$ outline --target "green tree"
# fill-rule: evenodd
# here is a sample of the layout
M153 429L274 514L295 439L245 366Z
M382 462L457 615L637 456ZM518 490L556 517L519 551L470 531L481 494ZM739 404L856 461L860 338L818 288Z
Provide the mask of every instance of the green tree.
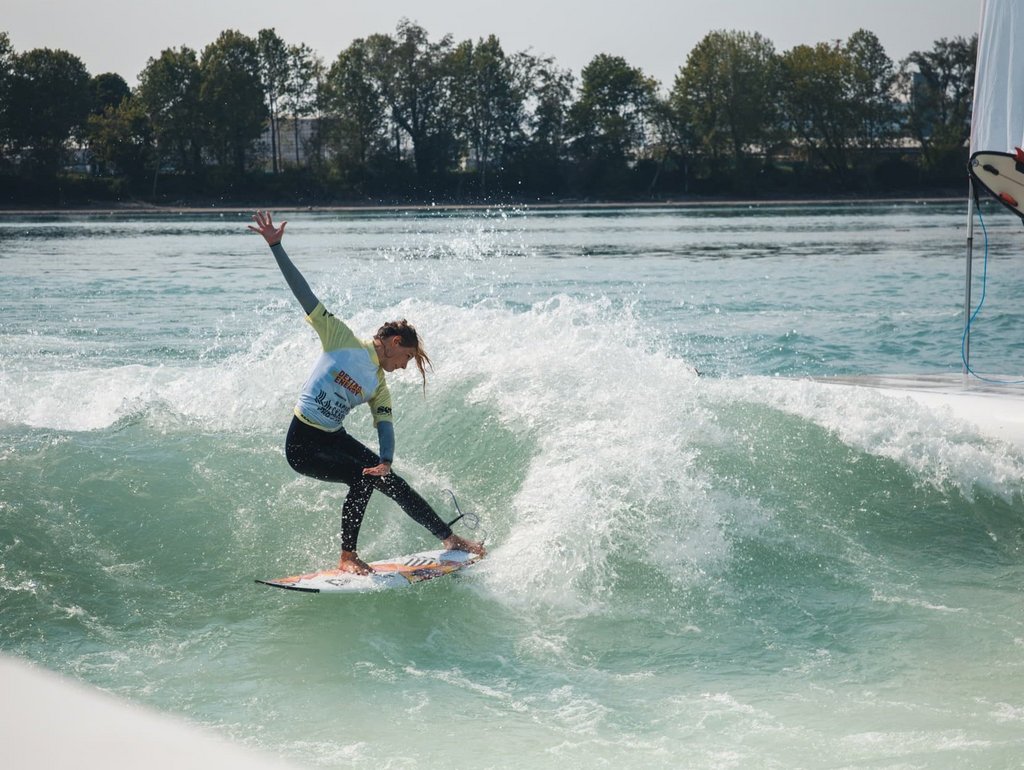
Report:
M92 78L90 82L91 104L90 112L94 115L102 114L107 108L119 106L123 100L131 95L131 91L124 78L115 73L103 73Z
M832 173L843 179L847 176L852 135L856 128L855 110L856 106L852 100L849 63L839 43L820 43L814 46L799 45L781 55L782 79L782 104L788 126L800 143Z
M311 48L304 44L289 46L287 54L288 74L283 93L282 104L285 111L291 116L295 151L295 166L301 166L301 121L314 115L317 110L318 86L323 76L324 65Z
M370 47L366 39L357 39L348 48L341 52L327 73L322 91L322 98L328 126L325 133L339 172L345 182L360 191L372 174L375 159L385 154L388 141L387 106L372 70Z
M690 124L696 151L714 160L730 157L737 170L741 170L751 155L760 152L766 154L777 137L778 121L778 61L772 42L759 34L730 31L714 31L705 36L690 53L674 82L671 97L672 108Z
M221 168L229 172L243 173L268 116L260 76L260 60L256 41L235 30L227 30L203 50L200 62L201 81L199 95L209 139L209 149L214 159Z
M622 57L599 54L581 71L581 85L579 97L570 110L570 124L573 136L572 152L580 162L591 167L596 173L589 174L591 181L608 181L615 177L622 177L629 165L637 161L646 148L648 127L656 97L657 85L639 69L630 67Z
M977 47L977 34L968 39L958 37L951 40L944 38L937 41L931 51L913 53L904 61L901 71L901 90L906 103L907 115L906 124L909 134L920 143L925 169L942 175L959 173L967 159L965 144L970 135L970 126Z
M851 68L850 77L851 99L855 107L854 112L857 125L854 133L857 146L865 151L885 146L893 141L898 133L899 120L895 94L897 79L896 67L874 33L861 29L853 33L843 47Z
M157 159L154 172L154 193L156 182L156 175L163 163L170 161L180 171L191 174L199 172L203 165L203 148L207 137L200 102L200 72L197 54L191 49L184 47L177 50L165 49L158 58L149 60L146 67L139 76L138 101L150 120L157 149Z
M8 144L10 140L10 131L13 114L11 110L10 102L15 52L6 32L0 32L0 158L6 153Z
M147 113L140 100L129 95L116 106L106 106L102 113L90 115L88 121L88 134L90 148L97 159L106 169L127 179L131 187L137 189L156 161L152 126Z
M844 43L820 43L814 46L799 45L779 57L782 70L781 102L787 127L803 146L841 182L847 181L859 158L889 143L894 135L897 124L893 87L895 76L894 66L874 34L859 29Z
M685 155L685 144L682 140L684 135L679 132L679 128L669 99L655 94L648 112L648 135L645 152L646 160L653 168L646 192L651 195L659 184L662 175L666 170L676 172L687 167L687 159ZM685 175L681 181L685 189Z
M286 86L289 74L288 48L285 42L279 37L274 29L261 29L258 33L257 39L260 79L268 112L271 143L272 173L278 174L280 165L279 132L279 103Z
M450 55L452 71L452 101L459 129L470 159L475 163L482 195L487 193L488 174L493 167L500 168L505 158L521 148L525 137L524 126L526 118L525 102L531 59L523 54L506 56L497 38L493 35L475 42L468 40L458 45Z
M569 156L570 126L569 116L575 90L575 78L569 70L559 68L551 58L535 59L529 70L530 78L528 90L527 142L524 161L528 184L539 191L552 193L560 192L563 185L565 169Z
M95 119L104 116L107 112L116 110L126 98L130 97L131 92L125 80L119 75L115 73L103 73L92 78L90 82L91 102L90 113L87 120L85 135L97 167L97 174L109 173L111 165L104 156L96 151Z
M437 42L431 42L425 29L403 18L398 24L395 36L373 35L366 40L371 64L369 74L388 107L390 119L411 143L418 185L423 190L440 181L455 164L456 144L453 129L454 117L449 96L451 77L449 55L453 47L450 34Z
M69 141L82 135L91 104L89 74L81 59L67 51L44 49L33 49L14 58L9 95L8 110L18 119L10 121L9 132L15 149L28 155L41 176L55 176L65 163Z

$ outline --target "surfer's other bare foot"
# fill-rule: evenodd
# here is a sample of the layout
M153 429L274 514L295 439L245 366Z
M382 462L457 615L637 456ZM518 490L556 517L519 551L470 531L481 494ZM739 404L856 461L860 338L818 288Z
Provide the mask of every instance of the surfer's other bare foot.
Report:
M367 575L372 574L374 570L369 565L359 558L355 552L343 551L337 568L341 571L361 575Z
M444 548L448 550L460 550L481 555L485 555L486 551L482 543L467 540L454 534L441 541Z

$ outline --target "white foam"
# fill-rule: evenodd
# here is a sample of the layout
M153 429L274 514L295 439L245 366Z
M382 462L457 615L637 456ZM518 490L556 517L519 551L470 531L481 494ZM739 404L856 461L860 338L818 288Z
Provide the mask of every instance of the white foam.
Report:
M64 368L55 388L52 372L25 367L3 372L0 405L0 422L67 431L89 431L107 428L125 420L144 417L171 428L176 422L192 428L199 425L215 430L246 431L280 422L282 412L286 413L305 375L294 362L298 358L315 356L316 349L299 335L284 336L280 329L268 329L254 341L250 349L215 362L199 361L190 364L128 365L108 367Z
M708 383L718 399L760 403L806 419L829 430L842 442L876 456L888 458L905 467L923 482L939 488L951 484L970 500L978 486L1010 500L1019 495L1024 479L1024 456L1019 449L992 440L952 411L939 409L904 395L871 388L845 387L815 381L760 377L744 377Z
M644 342L644 330L628 309L602 300L587 302L560 295L519 314L487 306L460 312L456 321L448 307L420 306L416 314L434 334L445 367L455 366L454 380L475 383L467 399L492 409L507 429L528 439L536 451L519 489L509 504L512 522L482 571L502 599L586 612L598 610L618 578L613 562L642 557L654 548L664 555L668 573L693 574L695 561L722 553L723 537L714 509L699 504L706 496L704 481L695 466L694 435L705 421L697 397L697 374L683 361L664 356Z

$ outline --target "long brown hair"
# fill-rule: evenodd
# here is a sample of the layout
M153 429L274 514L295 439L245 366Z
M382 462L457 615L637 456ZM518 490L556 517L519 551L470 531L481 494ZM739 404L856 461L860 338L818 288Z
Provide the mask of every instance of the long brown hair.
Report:
M423 347L416 329L404 319L396 321L389 321L383 324L376 333L375 338L383 342L384 340L394 336L399 337L400 343L403 347L413 348L415 350L414 357L423 381L424 393L426 386L426 367L429 366L432 370L432 362Z

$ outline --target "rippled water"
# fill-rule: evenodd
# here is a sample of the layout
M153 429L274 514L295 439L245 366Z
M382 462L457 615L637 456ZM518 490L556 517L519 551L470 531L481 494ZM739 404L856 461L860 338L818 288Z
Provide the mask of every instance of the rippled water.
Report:
M399 470L445 513L448 488L483 517L491 554L461 579L436 581L409 591L334 599L274 591L252 581L330 564L344 489L295 476L283 458L282 443L293 401L317 353L316 340L245 215L5 217L0 225L0 648L311 766L415 768L441 763L458 767L1010 767L1024 752L1022 553L1024 542L1024 457L1018 449L981 437L950 415L867 390L838 389L806 378L823 375L959 372L966 225L963 205L879 204L597 210L291 214L285 246L327 305L366 337L386 318L406 317L421 330L437 367L424 397L414 374L393 374ZM991 240L986 305L971 335L976 370L1024 371L1020 224L988 211ZM386 500L374 498L361 534L360 552L369 559L433 546L433 541ZM349 430L374 445L368 415L352 415Z

